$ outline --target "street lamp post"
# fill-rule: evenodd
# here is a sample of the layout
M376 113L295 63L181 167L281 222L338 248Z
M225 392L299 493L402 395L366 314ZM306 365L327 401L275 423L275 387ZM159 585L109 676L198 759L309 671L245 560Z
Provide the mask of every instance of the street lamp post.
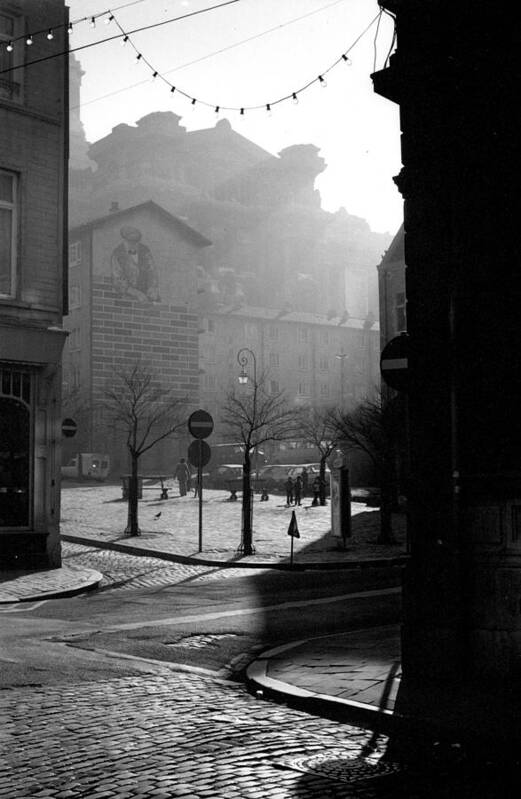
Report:
M345 359L349 357L347 353L342 352L335 355L336 358L340 360L340 391L341 407L343 410L344 404L344 363Z
M252 540L253 494L251 487L251 470L250 453L248 445L249 441L249 433L248 440L245 444L243 463L242 519L242 535L241 542L237 551L242 554L247 555L254 554L255 550ZM242 348L237 354L237 361L241 367L241 371L238 378L241 385L247 385L249 378L246 368L251 360L253 367L253 399L252 418L255 423L256 417L257 385L257 370L256 357L252 350L248 348Z

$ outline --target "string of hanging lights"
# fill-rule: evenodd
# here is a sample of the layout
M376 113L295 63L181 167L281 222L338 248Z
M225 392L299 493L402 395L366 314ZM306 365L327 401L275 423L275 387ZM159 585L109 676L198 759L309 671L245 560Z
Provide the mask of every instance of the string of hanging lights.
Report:
M263 110L271 115L273 107L288 101L298 104L300 95L309 88L317 84L323 88L327 86L327 75L339 64L352 65L349 53L377 22L377 33L383 12L381 9L344 52L319 74L294 90L269 102L255 105L229 106L197 98L170 82L143 54L131 39L131 35L203 12L238 2L238 0L227 0L227 2L175 18L128 31L124 29L116 18L115 9L109 9L92 16L79 19L62 26L35 31L7 42L5 48L8 52L12 52L17 41L23 39L27 48L32 45L36 37L44 35L47 40L52 40L56 31L61 27L66 27L69 36L73 33L74 25L87 21L91 27L95 29L97 20L102 20L107 24L114 23L117 27L118 33L100 41L69 49L63 53L58 53L0 71L0 74L65 54L74 52L109 41L119 39L124 47L127 43L135 53L135 62L145 64L150 71L152 80L160 80L169 88L170 94L180 95L189 101L193 108L197 105L213 109L216 114L223 112L236 112L243 116L247 112ZM119 9L135 3L127 3Z
M175 93L189 100L192 107L197 104L204 107L213 109L216 114L223 112L237 112L242 116L251 111L265 110L270 115L274 106L290 100L295 104L299 104L299 95L313 85L317 84L323 88L327 88L327 81L326 76L339 64L351 65L350 52L375 23L379 22L383 13L381 9L346 50L332 63L317 76L313 78L295 90L267 103L253 105L235 106L227 106L199 99L170 82L164 75L159 72L134 43L114 16L114 20L121 33L123 45L129 44L134 50L136 63L142 62L150 69L152 80L158 79L164 82L169 88L171 94Z

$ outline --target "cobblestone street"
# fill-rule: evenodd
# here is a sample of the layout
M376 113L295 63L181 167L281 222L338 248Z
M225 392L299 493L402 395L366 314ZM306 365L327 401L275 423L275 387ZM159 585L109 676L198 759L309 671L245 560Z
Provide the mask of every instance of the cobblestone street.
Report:
M29 687L1 692L0 699L2 752L0 772L0 797L7 799L35 797L58 799L78 797L101 799L146 799L156 797L271 799L290 797L373 797L372 789L361 782L358 789L318 773L296 770L304 761L320 755L321 770L346 756L358 758L372 735L357 728L317 718L251 697L241 686L191 674L175 673L167 677L151 674L144 677L43 688ZM363 760L354 761L365 776L374 773L387 741L382 737L372 740ZM300 760L288 765L290 757Z

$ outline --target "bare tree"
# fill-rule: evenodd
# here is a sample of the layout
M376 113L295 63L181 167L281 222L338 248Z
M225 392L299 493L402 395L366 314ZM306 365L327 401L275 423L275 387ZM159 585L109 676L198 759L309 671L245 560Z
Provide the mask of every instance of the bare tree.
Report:
M326 461L338 444L338 430L332 419L333 409L325 406L312 406L303 408L299 415L299 437L305 439L314 445L320 454L319 462L320 462L319 474L320 488L319 499L322 506L326 504L326 482L325 477Z
M296 417L295 411L288 406L284 392L269 394L266 388L267 376L264 372L259 379L255 375L248 392L234 389L228 393L222 412L221 421L232 435L243 444L242 538L241 547L243 554L250 555L254 552L252 540L252 512L251 465L252 453L265 442L283 440L289 437L295 429Z
M161 385L156 376L143 363L137 362L133 367L116 371L113 385L105 391L105 399L104 406L113 421L124 433L131 464L128 497L128 524L125 533L135 536L140 534L138 522L138 478L140 457L164 439L172 435L186 420L181 415L184 402L170 390Z
M330 414L330 423L335 428L338 440L347 442L350 446L367 454L374 465L381 491L380 532L377 543L391 544L395 542L392 530L392 515L395 475L395 458L396 444L401 425L401 416L396 404L385 399L379 392L374 398L366 398L352 411L333 410Z

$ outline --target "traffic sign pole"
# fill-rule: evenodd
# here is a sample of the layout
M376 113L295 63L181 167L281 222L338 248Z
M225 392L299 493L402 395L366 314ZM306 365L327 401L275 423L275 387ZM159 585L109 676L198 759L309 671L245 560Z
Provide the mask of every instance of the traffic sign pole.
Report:
M202 509L202 495L203 493L202 476L203 448L203 443L202 439L198 439L198 455L199 453L198 462L198 488L199 510L199 553L202 553L203 541L203 532Z

